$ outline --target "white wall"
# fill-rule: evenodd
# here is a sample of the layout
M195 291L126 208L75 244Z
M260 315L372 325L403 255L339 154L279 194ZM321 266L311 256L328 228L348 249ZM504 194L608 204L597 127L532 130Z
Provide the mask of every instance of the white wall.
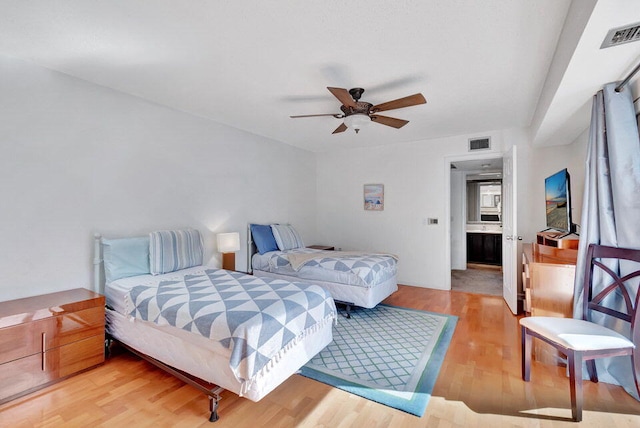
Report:
M92 237L97 231L109 237L138 235L165 228L194 227L205 233L206 257L216 264L219 256L215 251L215 232L241 231L243 246L236 256L236 268L243 271L246 266L245 244L247 222L292 222L308 242L317 240L315 212L316 194L315 159L312 153L186 114L27 63L0 56L0 219L0 273L0 301L79 287L92 288Z
M322 242L342 248L392 252L400 256L398 281L403 284L442 289L446 289L450 279L449 262L450 255L446 226L450 202L445 187L449 185L450 171L446 159L453 156L463 160L467 153L468 138L479 135L463 135L453 137L388 146L341 150L337 152L319 154L317 166L318 230L322 232ZM383 212L363 211L363 185L368 183L383 183L385 187L385 206ZM481 136L491 135L492 139L492 152L484 153L493 157L502 150L502 134L498 131ZM439 223L435 225L422 224L428 218L437 218Z
M546 228L546 223L544 183L545 178L567 167L570 176L571 212L573 223L580 224L581 219L584 185L586 150L588 142L588 130L585 130L575 141L568 145L534 148L531 154L531 163L536 166L530 170L530 180L527 185L531 202L531 216L527 233L528 242L532 242L535 238L535 233Z

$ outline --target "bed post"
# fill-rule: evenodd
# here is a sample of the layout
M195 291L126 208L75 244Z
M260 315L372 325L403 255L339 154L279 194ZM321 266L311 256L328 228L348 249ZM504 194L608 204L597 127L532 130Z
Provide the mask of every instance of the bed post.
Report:
M252 224L248 223L247 228L247 272L248 274L252 274L252 244L251 225Z
M100 265L102 261L100 250L101 238L101 234L97 233L94 236L94 256L93 260L94 270L94 279L93 288L96 293L100 293Z

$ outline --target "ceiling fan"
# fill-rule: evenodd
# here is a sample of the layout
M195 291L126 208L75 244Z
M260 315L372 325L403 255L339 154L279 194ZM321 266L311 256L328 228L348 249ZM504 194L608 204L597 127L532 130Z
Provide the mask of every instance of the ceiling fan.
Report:
M301 115L289 116L292 118L298 118L324 116L332 116L339 119L344 119L343 123L334 130L333 134L344 132L349 128L355 129L356 134L364 126L372 122L378 123L399 129L408 123L409 121L376 114L379 112L402 108L426 103L424 96L420 93L398 99L375 105L367 102L359 101L365 90L362 88L354 88L347 90L342 88L326 87L342 104L340 108L344 114L323 114Z

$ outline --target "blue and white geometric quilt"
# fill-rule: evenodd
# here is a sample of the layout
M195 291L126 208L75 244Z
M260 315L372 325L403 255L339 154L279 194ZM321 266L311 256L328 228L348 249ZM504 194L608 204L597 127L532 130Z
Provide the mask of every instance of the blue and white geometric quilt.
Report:
M141 285L133 287L127 296L128 312L134 318L161 324L168 324L218 341L231 350L230 366L239 382L249 381L265 367L269 361L296 344L302 338L336 319L336 308L330 294L318 286L302 283L294 283L278 279L264 279L237 272L232 272L220 269L209 268L172 280L164 280L155 285Z
M354 279L350 284L369 287L383 282L397 273L397 258L390 254L355 252L329 251L324 252L307 248L297 248L291 250L267 253L272 255L269 261L272 272L278 272L277 269L292 266L288 255L303 254L312 254L317 253L318 257L307 260L301 269L321 269L340 272L351 275Z

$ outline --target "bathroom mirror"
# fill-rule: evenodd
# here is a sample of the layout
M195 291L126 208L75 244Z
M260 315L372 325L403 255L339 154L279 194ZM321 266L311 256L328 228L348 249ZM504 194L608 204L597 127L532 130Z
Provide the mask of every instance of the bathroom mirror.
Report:
M501 223L501 196L502 184L501 180L496 180L492 181L467 181L467 222L482 222Z

